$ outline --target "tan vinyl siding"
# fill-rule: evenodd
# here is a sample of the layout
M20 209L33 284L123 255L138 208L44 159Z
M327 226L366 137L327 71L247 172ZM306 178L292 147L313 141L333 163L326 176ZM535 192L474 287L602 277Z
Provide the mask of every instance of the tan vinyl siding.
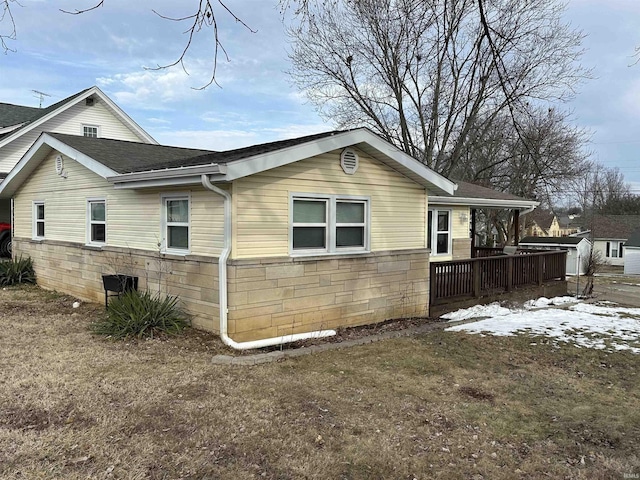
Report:
M107 245L157 251L159 242L162 238L161 225L161 195L168 193L189 194L191 198L191 254L219 256L223 242L223 207L222 198L200 187L185 188L178 190L116 190L105 180L74 161L65 157L64 168L68 178L63 178L55 173L55 157L58 152L53 152L39 166L16 194L14 203L15 213L14 233L16 237L32 238L32 202L38 200L45 201L45 239L81 243L86 243L86 203L88 198L105 198L107 211Z
M99 126L99 137L132 141L145 142L144 138L140 137L132 130L115 116L104 104L97 100L93 106L86 106L83 101L71 107L18 138L0 149L0 172L7 172L11 170L42 132L51 132L83 136L83 125L90 125Z
M425 248L425 193L424 188L380 162L359 152L360 161L358 171L353 175L346 175L340 166L339 151L335 151L234 181L233 187L234 235L233 258L243 258L285 256L289 255L289 193L327 194L369 196L371 200L371 251Z

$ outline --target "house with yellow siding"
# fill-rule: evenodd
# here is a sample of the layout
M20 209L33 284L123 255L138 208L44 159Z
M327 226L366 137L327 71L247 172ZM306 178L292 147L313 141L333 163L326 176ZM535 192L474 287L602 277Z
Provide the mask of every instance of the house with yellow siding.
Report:
M40 135L43 131L93 137L117 139L154 144L158 143L96 86L83 90L47 107L39 108L0 102L0 181L5 178ZM10 231L0 233L0 256L10 255ZM10 222L10 206L9 199L0 199L0 222Z
M138 287L179 296L191 314L195 327L219 333L224 342L235 348L254 348L334 333L335 328L429 314L429 258L469 254L469 204L455 197L457 186L366 129L330 132L223 152L209 151L43 132L0 187L0 196L14 199L14 254L32 257L39 284L92 302L104 299L102 276L115 273L138 277Z

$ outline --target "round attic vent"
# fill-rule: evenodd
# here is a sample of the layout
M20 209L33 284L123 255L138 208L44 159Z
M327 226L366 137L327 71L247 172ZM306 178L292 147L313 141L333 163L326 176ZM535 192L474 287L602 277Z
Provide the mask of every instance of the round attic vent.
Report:
M55 170L58 175L62 175L62 174L64 170L63 158L60 154L55 157Z
M343 170L346 174L353 174L357 171L359 162L358 156L356 152L350 148L343 149L341 156L341 166Z

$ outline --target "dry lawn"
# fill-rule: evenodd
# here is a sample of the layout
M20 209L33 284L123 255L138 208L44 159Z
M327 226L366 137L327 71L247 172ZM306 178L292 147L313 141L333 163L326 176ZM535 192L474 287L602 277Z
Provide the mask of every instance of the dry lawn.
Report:
M640 473L640 356L622 352L613 354L571 347L554 348L542 339L504 338L441 332L318 354L255 367L216 366L209 359L222 349L214 336L193 332L179 338L131 343L110 341L89 335L86 325L102 311L100 305L83 305L74 311L71 299L31 288L0 290L0 479L176 479L298 479L573 478L584 479L637 478Z

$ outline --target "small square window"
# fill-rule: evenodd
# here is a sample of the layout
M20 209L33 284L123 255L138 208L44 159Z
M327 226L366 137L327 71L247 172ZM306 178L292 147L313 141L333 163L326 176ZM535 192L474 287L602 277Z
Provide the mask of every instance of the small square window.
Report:
M83 134L85 137L98 138L98 127L96 126L92 126L84 125L83 128Z

